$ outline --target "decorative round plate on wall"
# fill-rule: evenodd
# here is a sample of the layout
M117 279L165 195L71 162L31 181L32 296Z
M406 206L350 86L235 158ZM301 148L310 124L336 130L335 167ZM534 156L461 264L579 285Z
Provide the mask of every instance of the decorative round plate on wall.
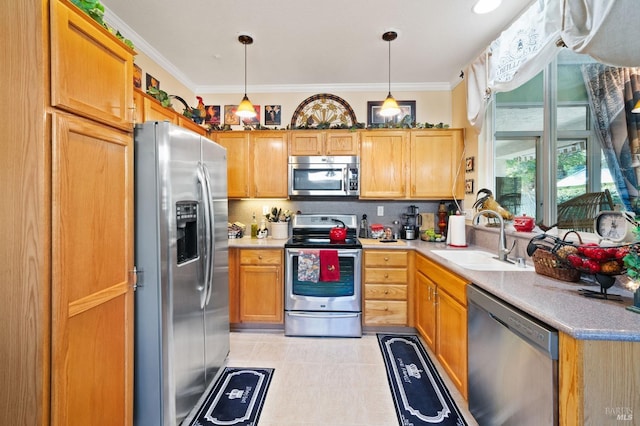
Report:
M339 97L331 94L317 94L306 99L298 106L293 115L291 121L291 128L321 128L342 127L352 127L357 124L357 120L354 111L346 101Z

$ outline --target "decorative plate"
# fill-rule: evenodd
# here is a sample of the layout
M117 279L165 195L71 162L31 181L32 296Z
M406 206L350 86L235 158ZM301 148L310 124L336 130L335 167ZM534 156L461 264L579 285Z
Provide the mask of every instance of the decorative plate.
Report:
M292 116L291 123L291 128L348 128L353 127L357 124L357 120L354 111L346 101L339 97L331 94L318 94L305 99L297 108Z

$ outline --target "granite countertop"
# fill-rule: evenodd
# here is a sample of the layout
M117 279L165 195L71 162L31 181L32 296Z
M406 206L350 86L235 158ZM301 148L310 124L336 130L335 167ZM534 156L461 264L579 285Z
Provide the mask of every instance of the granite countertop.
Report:
M584 288L599 291L599 285L582 282L574 283L557 280L532 272L522 271L511 271L503 272L470 270L459 266L431 252L431 250L460 250L477 249L485 251L491 251L484 247L471 245L466 248L452 248L443 243L429 243L418 240L406 241L407 246L444 266L478 286L557 329L577 339L586 340L605 340L640 341L640 315L624 308L633 304L633 294L615 285L608 290L608 294L616 294L622 296L622 301L606 300L586 297L578 293L578 289ZM531 266L531 258L526 258L527 263Z
M606 300L585 297L578 293L578 289L585 288L598 291L600 286L582 282L574 283L557 280L540 275L534 272L520 271L497 272L493 271L479 271L463 268L431 252L433 250L461 250L476 249L486 251L492 251L486 247L471 245L464 249L447 247L445 243L432 243L419 240L388 242L370 239L360 239L364 249L410 249L422 254L525 312L537 318L555 328L577 339L586 340L611 340L640 342L640 315L624 308L634 303L632 293L617 286L610 287L608 293L622 296L622 301ZM287 239L253 239L247 237L237 240L229 239L229 248L284 248ZM531 265L531 259L527 257L527 263Z

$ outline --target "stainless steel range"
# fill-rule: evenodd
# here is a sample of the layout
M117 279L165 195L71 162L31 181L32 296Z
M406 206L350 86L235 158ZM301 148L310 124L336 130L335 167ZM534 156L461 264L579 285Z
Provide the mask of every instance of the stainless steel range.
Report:
M357 215L296 214L292 220L292 236L285 245L285 336L311 336L362 337L361 269L362 246L356 237L357 231ZM347 229L346 239L342 241L332 241L329 237L332 228L339 226L341 221Z

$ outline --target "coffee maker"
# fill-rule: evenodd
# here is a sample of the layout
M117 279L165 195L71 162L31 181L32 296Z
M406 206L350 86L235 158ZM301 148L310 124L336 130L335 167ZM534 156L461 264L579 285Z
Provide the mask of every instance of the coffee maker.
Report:
M421 225L421 217L418 210L418 206L412 205L407 208L407 212L402 214L402 219L401 238L407 240L414 240L418 238L419 234L419 229Z

